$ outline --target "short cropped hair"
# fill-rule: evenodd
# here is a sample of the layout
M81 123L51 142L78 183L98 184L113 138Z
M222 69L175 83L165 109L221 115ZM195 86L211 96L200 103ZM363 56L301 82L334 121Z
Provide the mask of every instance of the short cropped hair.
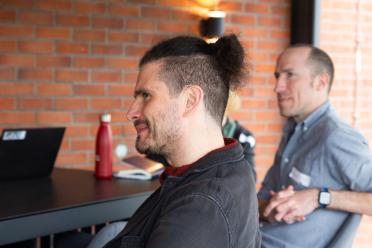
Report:
M295 44L288 47L291 48L299 48L303 47L306 48L306 47L310 49L310 53L308 59L308 60L313 66L313 76L316 76L321 74L325 72L329 75L329 84L328 93L331 89L334 77L334 65L331 58L330 57L326 52L319 48L309 44Z
M221 125L228 98L229 89L237 89L243 85L242 79L245 74L244 63L244 50L242 46L235 35L229 35L220 38L216 43L210 44L206 42L201 38L189 36L180 36L161 42L148 51L142 58L139 65L140 67L150 62L161 61L161 70L160 75L168 87L170 94L177 95L188 85L199 85L204 92L204 101L206 109L217 122Z

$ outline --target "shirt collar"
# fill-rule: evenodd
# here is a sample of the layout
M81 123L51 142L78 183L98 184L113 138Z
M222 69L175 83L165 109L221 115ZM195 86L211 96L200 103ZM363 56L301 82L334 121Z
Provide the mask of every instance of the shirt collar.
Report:
M314 111L304 120L300 123L297 123L296 129L299 128L303 129L301 130L303 131L307 131L313 124L317 122L317 120L323 116L326 112L328 112L331 106L329 101L327 101L319 107ZM296 123L292 117L290 120L289 118L289 124L288 126L296 125ZM289 129L289 127L286 128Z
M321 118L324 114L325 113L330 109L330 105L329 101L327 101L323 104L306 118L303 122L302 126L305 128L306 126L307 130L309 128Z

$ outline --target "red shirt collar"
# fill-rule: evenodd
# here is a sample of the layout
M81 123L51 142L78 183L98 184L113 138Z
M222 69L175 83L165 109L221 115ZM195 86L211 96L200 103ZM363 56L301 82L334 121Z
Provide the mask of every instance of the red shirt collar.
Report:
M159 180L161 184L163 184L167 177L170 176L175 176L173 177L181 176L196 164L201 158L195 162L191 164L185 165L178 167L171 167L173 166L166 167L162 174L160 175ZM225 138L224 141L225 145L224 146L213 150L208 153L204 156L203 157L210 155L210 154L218 152L229 148L237 144L238 143L235 139Z

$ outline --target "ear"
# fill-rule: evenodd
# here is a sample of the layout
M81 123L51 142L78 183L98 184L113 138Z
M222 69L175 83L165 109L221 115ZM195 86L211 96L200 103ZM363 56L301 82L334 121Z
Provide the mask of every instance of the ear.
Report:
M329 83L330 79L329 75L327 73L323 73L315 77L315 88L317 91L321 91L326 90L328 92Z
M196 85L190 85L185 87L183 91L184 99L184 111L183 115L185 116L189 115L199 108L203 102L203 98L204 94L202 89L200 86Z

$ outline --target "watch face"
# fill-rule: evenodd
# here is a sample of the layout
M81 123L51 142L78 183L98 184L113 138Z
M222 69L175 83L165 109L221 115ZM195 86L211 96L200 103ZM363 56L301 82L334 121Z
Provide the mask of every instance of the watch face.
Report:
M319 198L319 203L324 205L328 205L329 204L331 199L330 198L330 193L328 192L321 192Z

